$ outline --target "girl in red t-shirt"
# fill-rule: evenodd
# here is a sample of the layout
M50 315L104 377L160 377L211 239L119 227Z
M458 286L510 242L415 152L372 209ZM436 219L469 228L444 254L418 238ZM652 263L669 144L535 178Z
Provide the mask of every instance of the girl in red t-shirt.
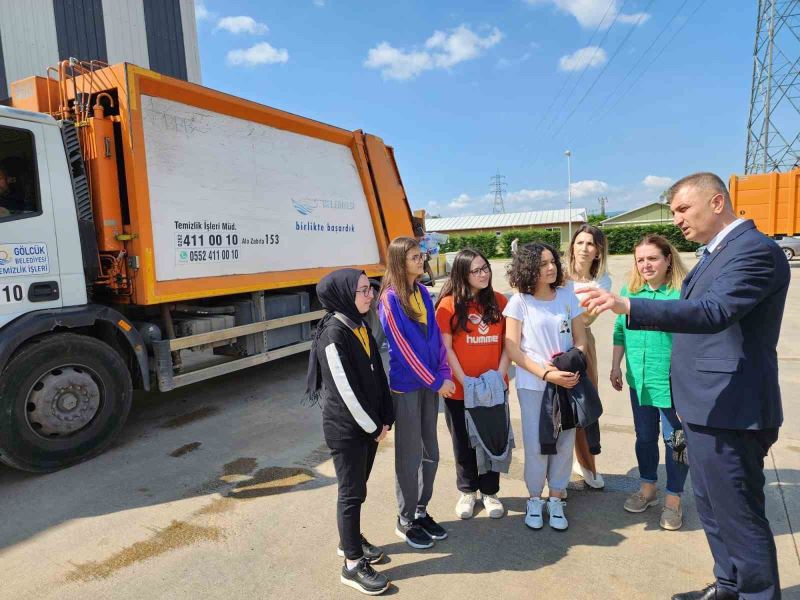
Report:
M501 518L505 512L503 506L497 497L499 486L499 473L492 471L479 475L475 450L470 447L465 421L464 396L464 377L477 377L491 370L499 371L507 383L507 372L510 362L504 350L505 322L502 312L507 302L503 295L493 291L491 266L485 256L477 250L464 249L455 256L449 279L445 282L436 304L436 320L442 333L449 364L455 378L456 392L444 400L446 422L452 438L456 465L457 486L461 493L455 511L462 520L472 517L478 490L486 512L492 518Z

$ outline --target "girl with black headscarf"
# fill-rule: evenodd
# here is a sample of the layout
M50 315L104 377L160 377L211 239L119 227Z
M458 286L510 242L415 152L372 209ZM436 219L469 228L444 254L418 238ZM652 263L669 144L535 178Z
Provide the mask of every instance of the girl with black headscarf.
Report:
M378 446L394 422L393 406L387 379L376 342L364 319L370 307L374 291L364 272L353 269L342 269L330 273L319 282L316 289L321 304L328 312L318 325L313 340L309 361L307 395L312 402L321 401L323 409L323 429L326 442L331 451L338 482L337 520L340 538L339 555L346 557L341 576L341 582L371 596L379 594L388 589L388 579L374 570L370 565L384 558L382 550L371 545L360 532L360 510L366 496L366 486Z

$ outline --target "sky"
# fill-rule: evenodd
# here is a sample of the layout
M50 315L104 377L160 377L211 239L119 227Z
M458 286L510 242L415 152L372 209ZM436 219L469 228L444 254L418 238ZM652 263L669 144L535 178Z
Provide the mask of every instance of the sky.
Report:
M492 213L491 176L503 174L505 212L567 208L568 177L566 150L571 150L572 206L599 213L598 197L606 197L608 212L628 210L656 200L669 183L695 171L714 171L724 179L743 172L756 22L756 2L739 0L406 0L397 3L368 0L297 0L277 2L234 0L195 0L203 85L340 127L373 133L393 148L411 207L442 216Z

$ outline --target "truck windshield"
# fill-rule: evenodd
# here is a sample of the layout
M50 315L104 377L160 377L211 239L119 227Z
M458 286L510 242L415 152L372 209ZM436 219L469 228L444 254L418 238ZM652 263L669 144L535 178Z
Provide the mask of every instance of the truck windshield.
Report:
M34 135L28 130L0 126L0 222L33 216L41 213L38 189L36 178Z

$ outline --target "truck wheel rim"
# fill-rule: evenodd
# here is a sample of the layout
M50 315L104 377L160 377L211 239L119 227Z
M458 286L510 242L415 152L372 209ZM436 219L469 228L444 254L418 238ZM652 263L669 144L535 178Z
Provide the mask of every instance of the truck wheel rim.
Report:
M102 392L98 376L86 367L75 365L69 365L52 369L40 377L31 388L26 401L26 420L31 430L38 435L47 438L60 438L69 436L83 429L92 422L100 409Z
M784 247L783 251L787 259L787 260L791 260L794 254L794 253L791 249L785 248Z

